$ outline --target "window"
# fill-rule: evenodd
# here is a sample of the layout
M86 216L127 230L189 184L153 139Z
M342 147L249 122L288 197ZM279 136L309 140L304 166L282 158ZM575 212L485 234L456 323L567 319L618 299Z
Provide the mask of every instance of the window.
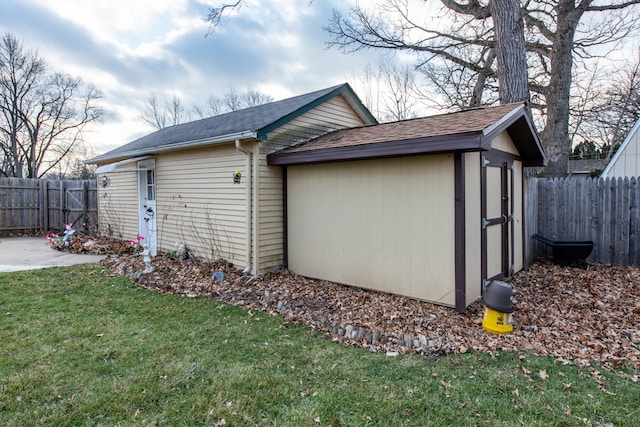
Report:
M156 196L155 170L151 169L153 170L147 170L146 172L147 178L146 199L149 200L155 200Z

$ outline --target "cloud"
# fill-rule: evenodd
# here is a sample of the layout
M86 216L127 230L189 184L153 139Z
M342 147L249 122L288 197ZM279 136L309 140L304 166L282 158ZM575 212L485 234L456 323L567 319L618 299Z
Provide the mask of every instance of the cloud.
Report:
M321 29L330 20L332 8L345 9L350 3L338 0L294 2L287 0L248 0L239 12L226 17L209 37L205 37L208 27L203 19L214 0L140 0L125 2L114 0L87 2L83 0L1 0L0 5L0 27L24 41L25 47L37 49L55 71L66 72L96 85L104 94L105 106L112 114L104 124L96 128L88 137L100 152L124 143L149 131L139 118L146 99L153 93L163 100L177 95L185 106L204 104L209 96L222 96L231 88L242 90L253 87L279 99L331 86L345 81L362 70L368 62L376 62L379 53L370 51L346 56L334 49L326 49L325 43L330 36Z

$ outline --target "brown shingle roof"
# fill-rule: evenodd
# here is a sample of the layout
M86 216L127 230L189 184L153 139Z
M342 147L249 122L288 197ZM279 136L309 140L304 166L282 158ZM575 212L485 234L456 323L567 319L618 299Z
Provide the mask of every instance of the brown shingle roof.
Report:
M269 165L284 165L414 155L485 150L489 149L491 140L499 133L504 131L508 132L527 166L543 166L545 158L536 132L530 119L524 103L514 103L492 107L488 107L409 120L340 130L332 132L311 140L303 144L267 155Z
M520 107L523 103L513 103L494 107L488 107L402 121L355 128L345 129L332 132L314 139L303 144L283 151L288 153L344 147L366 144L372 144L393 141L397 141L469 133L477 133L482 131L516 108Z

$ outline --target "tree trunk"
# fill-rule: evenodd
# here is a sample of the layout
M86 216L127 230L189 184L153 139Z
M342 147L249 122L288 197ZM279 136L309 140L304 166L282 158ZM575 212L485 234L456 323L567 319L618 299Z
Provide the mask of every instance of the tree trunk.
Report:
M575 8L574 0L560 0L557 7L557 27L552 51L550 77L548 91L546 95L547 119L545 130L541 133L541 139L548 159L548 163L545 169L545 176L556 177L566 176L568 171L568 156L571 150L571 140L569 134L569 123L570 111L569 104L572 79L573 49L575 30L584 11Z
M484 90L488 76L488 73L479 73L472 93L470 102L469 103L469 107L472 108L481 107ZM484 68L491 69L496 57L495 49L491 48L488 52L486 57L483 63Z
M499 98L501 104L524 101L528 101L529 97L527 63L524 30L524 22L519 0L490 0L489 5L494 24L494 34L497 65L497 72L499 84Z

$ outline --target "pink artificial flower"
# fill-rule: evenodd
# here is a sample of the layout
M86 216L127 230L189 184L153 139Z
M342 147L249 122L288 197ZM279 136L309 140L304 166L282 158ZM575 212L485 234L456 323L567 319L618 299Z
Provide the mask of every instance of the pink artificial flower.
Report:
M144 237L138 235L135 239L128 240L130 241L128 242L134 246L135 246L139 245L142 240L144 240Z

